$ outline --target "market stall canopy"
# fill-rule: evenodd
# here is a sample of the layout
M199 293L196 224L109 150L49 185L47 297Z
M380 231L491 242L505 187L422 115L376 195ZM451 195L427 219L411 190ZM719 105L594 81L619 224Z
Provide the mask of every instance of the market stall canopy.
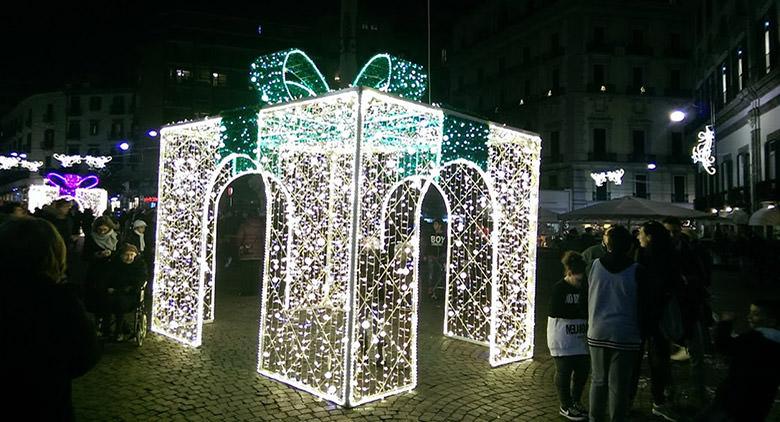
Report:
M602 202L559 215L560 220L572 221L581 220L579 221L634 219L644 219L669 217L688 218L705 218L710 216L708 214L698 211L677 206L670 203L649 200L640 198L630 197L624 197L608 201Z
M556 223L559 221L558 214L545 208L539 207L538 210L538 221L542 223Z
M754 226L773 226L780 225L780 210L777 206L771 205L767 205L752 214L749 220L749 225Z

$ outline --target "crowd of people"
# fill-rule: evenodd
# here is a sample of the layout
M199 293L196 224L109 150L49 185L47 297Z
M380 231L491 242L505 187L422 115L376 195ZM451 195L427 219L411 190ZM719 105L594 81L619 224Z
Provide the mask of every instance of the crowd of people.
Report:
M679 420L680 415L675 404L675 389L680 383L673 379L671 368L672 347L677 347L689 356L691 373L688 381L694 405L703 411L696 418L701 421L763 421L770 412L780 381L780 329L780 305L777 300L759 299L752 304L750 322L754 330L732 338L729 323L733 314L715 318L709 305L710 272L706 254L682 232L679 219L669 218L661 222L647 221L633 234L621 226L610 227L603 235L601 243L589 247L587 242L579 244L581 253L570 249L563 254L564 277L553 287L547 329L548 346L556 364L556 379L560 402L560 414L570 420L627 421L638 391L639 375L646 354L649 371L653 414L669 421ZM711 343L710 331L714 332L714 348L733 358L728 374L711 401L705 388L705 353ZM581 397L590 373L589 411L581 403Z

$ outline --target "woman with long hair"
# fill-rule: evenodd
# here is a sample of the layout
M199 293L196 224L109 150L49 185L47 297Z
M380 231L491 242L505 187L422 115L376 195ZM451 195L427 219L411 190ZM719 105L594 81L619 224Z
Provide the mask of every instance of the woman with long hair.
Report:
M52 224L42 219L24 217L10 220L0 225L0 267L4 271L0 310L2 314L2 355L0 359L3 370L0 378L5 385L2 400L6 413L19 414L30 420L72 420L71 380L82 375L95 365L99 356L95 330L73 288L63 281L66 267L66 248L62 238Z
M102 216L93 220L91 232L86 236L82 254L84 259L88 264L85 291L86 304L89 311L94 313L97 317L101 334L106 335L112 335L110 322L111 316L109 300L107 293L107 280L111 277L110 266L111 260L117 249L118 239L116 230L118 226L108 217Z

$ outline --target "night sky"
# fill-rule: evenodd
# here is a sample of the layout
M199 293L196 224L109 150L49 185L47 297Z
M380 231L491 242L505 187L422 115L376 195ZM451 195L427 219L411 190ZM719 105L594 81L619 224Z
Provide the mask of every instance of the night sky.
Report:
M3 42L2 52L4 64L0 81L0 113L6 111L22 98L35 93L61 89L67 84L88 81L95 87L134 86L136 54L142 54L138 46L154 29L155 17L163 12L175 10L202 11L257 19L258 23L269 22L284 24L315 25L323 18L334 22L333 34L338 34L339 0L273 1L242 2L234 1L206 2L202 1L172 2L135 1L27 3L3 6L0 26ZM373 13L395 15L397 24L423 26L420 42L425 43L424 27L426 4L424 0L396 0L391 3L375 1L360 4L370 5ZM442 12L437 14L441 18L452 13L459 8L439 6L445 0L436 0L431 6ZM333 39L334 51L338 52L338 39ZM220 4L218 11L213 5Z

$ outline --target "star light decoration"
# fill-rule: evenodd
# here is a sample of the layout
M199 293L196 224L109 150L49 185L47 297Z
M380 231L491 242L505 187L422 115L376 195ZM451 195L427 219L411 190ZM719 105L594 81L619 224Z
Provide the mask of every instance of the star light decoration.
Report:
M167 127L161 130L158 221L152 330L192 346L201 345L203 323L215 319L214 288L217 213L220 196L233 180L249 173L262 176L268 200L264 274L257 282L262 288L258 372L344 406L355 406L415 388L417 381L417 329L419 249L422 198L430 187L442 191L450 217L446 283L444 334L488 346L492 366L532 357L536 230L540 141L539 136L414 102L425 92L422 68L386 55L378 55L364 67L352 88L332 93L312 62L299 50L290 50L258 58L250 73L264 107L224 113L221 117Z

